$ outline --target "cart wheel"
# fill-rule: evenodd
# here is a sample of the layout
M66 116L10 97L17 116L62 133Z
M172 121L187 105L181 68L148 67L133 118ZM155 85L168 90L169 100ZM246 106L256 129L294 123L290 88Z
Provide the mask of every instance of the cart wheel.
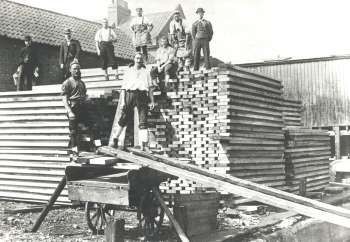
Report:
M151 239L158 235L159 232L164 218L164 211L163 209L153 195L153 193L148 193L148 196L144 199L142 199L140 208L143 210L138 212L139 222L140 227L143 229L144 234L146 238L150 238Z
M85 205L85 215L88 227L92 232L94 234L103 234L106 227L107 222L111 220L115 213L115 210L111 209L108 205L104 204L90 202L86 202Z

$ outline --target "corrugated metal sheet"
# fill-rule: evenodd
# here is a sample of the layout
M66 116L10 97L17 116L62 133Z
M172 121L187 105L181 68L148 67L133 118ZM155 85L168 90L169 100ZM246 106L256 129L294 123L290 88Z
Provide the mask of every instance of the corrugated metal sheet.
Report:
M320 59L284 62L285 63L257 63L240 65L251 70L254 70L277 79L281 80L284 86L284 94L286 98L301 100L304 106L303 123L309 127L329 126L346 125L350 125L350 58L325 58L324 60Z

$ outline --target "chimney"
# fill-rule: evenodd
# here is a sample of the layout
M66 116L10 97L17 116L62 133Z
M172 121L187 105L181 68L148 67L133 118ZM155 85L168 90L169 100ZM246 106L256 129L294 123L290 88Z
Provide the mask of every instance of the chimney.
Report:
M117 26L121 24L127 20L131 15L131 12L128 7L128 3L126 1L122 0L110 0L110 4L108 7L108 20L110 25L116 24L115 25Z

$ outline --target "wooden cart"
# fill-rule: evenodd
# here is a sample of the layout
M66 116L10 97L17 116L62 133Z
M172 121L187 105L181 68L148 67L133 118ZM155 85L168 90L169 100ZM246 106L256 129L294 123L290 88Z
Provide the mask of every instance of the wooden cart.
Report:
M85 212L87 224L93 233L103 233L108 221L112 220L118 210L136 211L139 222L139 227L142 228L146 237L153 237L158 233L164 217L164 210L159 203L154 194L153 189L158 189L160 183L170 176L147 168L142 168L134 170L125 170L102 166L84 165L82 166L68 166L66 169L66 175L69 199L75 202L85 203Z

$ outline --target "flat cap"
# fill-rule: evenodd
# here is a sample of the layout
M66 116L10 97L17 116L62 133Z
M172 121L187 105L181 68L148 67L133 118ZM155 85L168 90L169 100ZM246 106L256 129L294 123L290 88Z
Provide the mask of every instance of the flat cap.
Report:
M64 34L71 34L72 32L70 28L66 28L64 31Z
M199 7L201 8L197 8L196 13L202 12L203 14L205 12L203 8Z

